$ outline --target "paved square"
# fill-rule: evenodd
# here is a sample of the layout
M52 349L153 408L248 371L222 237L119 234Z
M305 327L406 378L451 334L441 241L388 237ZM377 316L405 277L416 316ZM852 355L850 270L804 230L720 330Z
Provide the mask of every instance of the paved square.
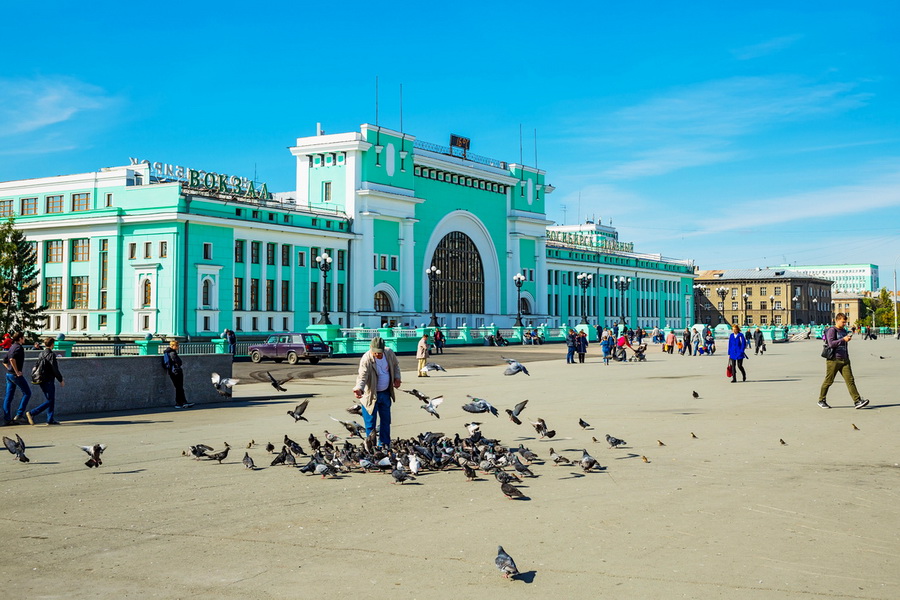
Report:
M428 430L461 435L473 416L459 409L467 393L488 399L502 410L528 397L522 425L480 414L484 433L513 446L523 443L545 460L521 486L529 501L507 501L491 476L468 483L461 469L424 473L411 485L392 485L388 475L358 473L326 480L286 467L270 467L264 445L289 435L308 450L307 435L344 431L328 415L346 419L352 375L294 380L280 397L265 383L239 384L235 397L255 399L185 411L141 412L70 420L60 427L2 427L3 435L21 434L28 445L29 465L6 459L0 463L3 515L0 530L6 549L2 569L6 596L28 598L235 598L354 597L437 598L484 597L751 598L899 598L900 592L900 453L897 438L900 410L895 390L900 341L883 339L850 344L857 384L871 407L855 411L840 378L830 390L831 411L815 406L825 366L816 341L769 345L768 354L745 361L750 381L731 385L725 377L725 357L668 357L652 346L647 363L602 365L593 351L584 365L565 365L563 347L452 349L453 356L471 352L484 367L454 368L425 380L413 377L414 358L403 356L404 386L447 397L436 420L403 393L393 408L394 435L409 436ZM585 447L607 470L588 474L547 462L550 446L574 460ZM181 457L188 444L205 443L218 449L227 441L233 449L223 464ZM514 557L524 578L506 582L492 564L499 543ZM77 445L108 443L102 468L89 470ZM533 376L503 377L499 354L515 355L526 363ZM284 412L310 394L309 423L294 423ZM559 434L553 440L538 440L527 420L541 417ZM248 451L262 469L248 472L240 463L250 439L257 443ZM607 433L628 441L626 447L611 451L602 440ZM558 360L528 362L553 352ZM579 417L593 426L582 432Z

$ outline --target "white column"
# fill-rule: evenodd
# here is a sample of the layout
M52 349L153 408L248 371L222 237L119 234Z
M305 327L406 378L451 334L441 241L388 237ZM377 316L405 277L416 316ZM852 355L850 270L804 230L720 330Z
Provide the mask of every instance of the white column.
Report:
M296 185L297 201L298 205L309 205L308 185L309 179L309 155L302 154L297 156L296 179Z
M280 312L282 309L282 272L283 268L281 256L282 248L287 244L276 244L275 251L275 267L276 273L273 293L274 297L274 312ZM277 328L280 329L280 324L273 322L273 328Z
M352 305L356 311L367 312L374 312L374 275L373 266L374 244L374 234L373 215L361 215L356 221L359 225L359 233L361 238L354 242L353 260L354 264L352 271L352 295L351 299Z
M549 309L547 302L547 274L546 251L546 241L543 237L535 240L537 282L535 286L536 294L534 312L538 314L549 314Z
M405 219L401 225L400 256L400 287L398 291L400 299L400 306L394 309L410 313L415 312L414 300L415 284L417 277L421 276L415 265L415 257L414 252L415 248L414 227L417 220L411 219Z
M513 315L517 314L518 308L516 305L517 298L516 287L512 279L514 275L522 272L521 255L521 237L512 235L509 239L508 270L505 274L501 273L501 278L503 282L502 289L506 291L505 313L508 315Z

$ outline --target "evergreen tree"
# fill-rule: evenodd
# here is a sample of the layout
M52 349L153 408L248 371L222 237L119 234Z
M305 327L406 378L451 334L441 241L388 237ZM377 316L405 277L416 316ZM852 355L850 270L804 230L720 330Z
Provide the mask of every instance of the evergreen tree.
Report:
M28 335L43 327L45 323L44 313L47 307L38 303L36 296L39 285L35 245L27 241L23 233L15 227L14 219L10 218L0 229L0 330L5 331L21 331Z

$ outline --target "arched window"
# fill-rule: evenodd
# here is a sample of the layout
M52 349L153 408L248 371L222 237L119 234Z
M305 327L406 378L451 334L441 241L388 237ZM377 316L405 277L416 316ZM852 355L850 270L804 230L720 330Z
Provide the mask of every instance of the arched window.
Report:
M392 307L391 300L387 293L383 291L377 291L374 296L374 308L376 312L384 313L385 312L392 312Z
M212 282L208 279L204 279L202 285L202 306L205 308L209 308L211 304L211 300Z
M152 305L152 285L149 279L144 279L142 286L142 307L148 307Z
M526 315L530 315L532 311L528 299L524 297L520 299L520 310L521 314Z
M479 253L473 241L462 232L455 231L446 235L436 247L432 262L442 273L433 281L434 312L475 314L484 313L484 293L485 288L483 264Z

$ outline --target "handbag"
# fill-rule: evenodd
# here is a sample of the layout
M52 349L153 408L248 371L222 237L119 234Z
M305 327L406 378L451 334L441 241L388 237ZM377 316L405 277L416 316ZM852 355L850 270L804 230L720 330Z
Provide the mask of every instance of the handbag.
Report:
M726 369L726 374L727 378L732 378L733 376L733 371L732 366L729 361L729 363Z

